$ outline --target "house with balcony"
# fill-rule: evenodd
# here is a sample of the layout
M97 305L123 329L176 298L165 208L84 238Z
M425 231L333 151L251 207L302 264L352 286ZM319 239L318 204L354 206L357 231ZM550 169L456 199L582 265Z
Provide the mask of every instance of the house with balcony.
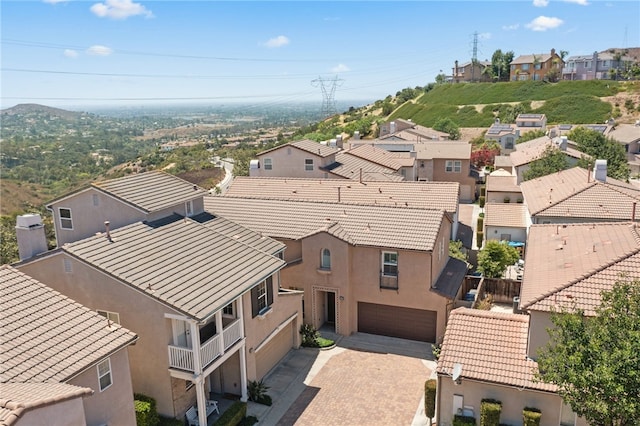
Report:
M374 200L365 204L318 200L310 191L298 198L296 193L284 200L284 191L268 200L270 189L262 189L251 195L239 196L207 197L205 202L207 209L286 244L284 259L286 263L280 274L282 287L303 290L305 297L304 322L318 328L325 326L342 335L360 332L431 342L439 341L443 335L449 311L461 288L467 269L466 263L449 257L448 248L451 232L451 219L443 210L389 206L389 201L377 206ZM367 194L344 187L328 188L340 200ZM376 192L381 191L387 199L394 194L381 186L366 183ZM419 192L420 185L410 184ZM228 194L235 194L232 187Z
M109 202L98 201L109 210L82 224L85 228L94 227L90 237L65 244L49 253L26 250L18 269L40 279L45 279L51 287L137 332L141 339L130 352L133 391L156 398L160 414L181 419L192 406L197 410L200 424L206 424L208 400L211 394L233 394L246 401L247 381L260 379L292 348L298 347L300 340L298 329L302 319L302 292L283 290L279 284L279 270L285 265L281 258L285 245L223 218L204 211L203 199L189 199L191 206L187 209L184 201L192 192L207 193L190 184L185 189L183 180L163 173L149 172L107 182ZM60 201L73 206L73 220L93 210L94 191L79 191ZM116 228L111 224L125 222L118 214L118 202L124 215L129 214L130 208L153 210L148 206L162 206L154 213ZM28 224L17 231L21 240L29 242L44 237L44 230ZM140 185L149 179L160 180L166 184L159 188L141 190ZM54 220L60 221L59 210L54 208ZM23 244L27 248L43 245Z
M548 53L544 53L518 56L510 64L510 81L541 81L546 79L551 72L556 73L559 79L560 73L564 65L562 58L556 52L554 48Z
M600 80L607 79L615 80L622 77L623 72L627 70L634 61L632 57L628 56L622 51L617 51L613 48L612 51L595 52L590 55L578 55L568 57L565 64L562 69L562 80L591 80L596 79Z
M102 312L90 309L53 289L37 279L12 266L2 265L0 269L0 328L2 332L2 355L0 359L0 423L4 425L56 425L79 424L93 425L110 424L135 424L135 417L129 358L129 349L135 347L138 336L107 317ZM90 285L90 281L83 281L82 286Z

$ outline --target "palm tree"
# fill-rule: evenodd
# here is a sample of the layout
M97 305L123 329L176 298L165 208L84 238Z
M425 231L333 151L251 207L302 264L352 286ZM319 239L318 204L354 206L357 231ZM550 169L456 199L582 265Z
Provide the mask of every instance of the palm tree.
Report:
M533 79L534 81L537 80L537 74L536 69L537 71L537 66L541 64L540 59L537 55L533 54L533 69L534 67L533 75Z

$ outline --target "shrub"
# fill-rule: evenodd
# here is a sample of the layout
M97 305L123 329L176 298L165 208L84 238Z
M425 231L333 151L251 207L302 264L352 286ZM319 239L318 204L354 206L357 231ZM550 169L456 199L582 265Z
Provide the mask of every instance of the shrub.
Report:
M477 245L478 247L482 247L483 240L484 236L484 232L482 231L477 231Z
M302 324L301 329L300 327L300 332L302 336L302 346L307 347L318 347L317 339L319 335L318 331L310 324Z
M235 426L239 424L244 418L246 416L247 404L243 402L237 401L232 404L230 408L225 411L221 416L214 424L214 426Z
M540 410L535 408L525 407L523 410L523 426L539 426L541 419L542 414Z
M504 197L504 203L510 203L510 197Z
M134 405L136 417L136 422L137 426L155 426L159 425L160 419L157 411L155 399L142 394L134 394Z
M485 204L485 196L480 196L479 199L479 206L480 208L484 208Z
M483 224L484 218L482 217L478 217L477 222L477 228L478 230L482 230L483 228Z
M265 399L266 393L269 388L262 380L258 381L254 380L249 382L247 386L248 396L249 400L255 402L259 402Z
M433 344L431 345L432 351L432 353L436 361L438 360L441 352L442 345L440 344Z
M480 196L485 196L486 194L486 189L485 185L482 185L480 188Z
M493 300L491 295L488 294L482 299L478 302L475 308L475 309L482 310L490 310L493 304Z
M470 416L456 415L455 414L453 422L453 426L462 426L473 425L475 426L476 422L475 421L475 417Z
M480 414L480 426L499 426L499 423L501 411L501 402L491 399L484 399L481 401Z
M435 415L435 409L436 387L436 380L430 379L425 382L425 415L431 420Z

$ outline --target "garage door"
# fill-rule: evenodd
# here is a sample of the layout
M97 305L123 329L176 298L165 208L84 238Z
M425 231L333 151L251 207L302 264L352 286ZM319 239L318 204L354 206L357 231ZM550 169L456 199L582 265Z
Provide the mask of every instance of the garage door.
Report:
M437 313L434 311L384 305L361 302L358 302L358 331L366 333L376 334L413 340L431 342L435 342L436 332Z
M292 322L285 327L264 346L256 352L256 368L257 380L259 380L265 376L287 353L293 346Z

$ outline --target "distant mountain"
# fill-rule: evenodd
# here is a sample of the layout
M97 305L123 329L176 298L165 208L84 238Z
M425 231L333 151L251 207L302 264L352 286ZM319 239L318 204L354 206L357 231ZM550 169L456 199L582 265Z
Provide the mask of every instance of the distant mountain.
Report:
M0 113L4 116L11 116L20 115L24 116L43 115L47 115L51 117L58 117L67 120L74 120L90 114L83 112L76 112L47 106L38 104L19 104L13 107L1 110Z

